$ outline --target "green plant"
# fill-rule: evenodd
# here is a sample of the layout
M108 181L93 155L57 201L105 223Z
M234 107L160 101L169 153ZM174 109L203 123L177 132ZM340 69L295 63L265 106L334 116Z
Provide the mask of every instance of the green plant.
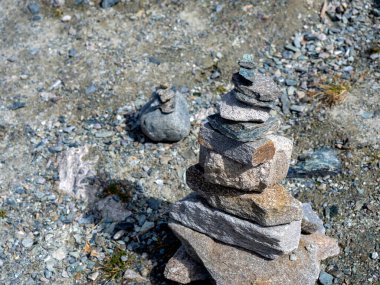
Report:
M105 260L104 264L100 267L104 273L105 278L109 280L113 280L119 277L123 274L123 272L132 267L136 264L137 260L136 256L124 250L117 247L114 250L112 255ZM128 257L123 261L122 256Z
M5 210L1 209L0 210L0 218L2 219L7 217L7 214Z

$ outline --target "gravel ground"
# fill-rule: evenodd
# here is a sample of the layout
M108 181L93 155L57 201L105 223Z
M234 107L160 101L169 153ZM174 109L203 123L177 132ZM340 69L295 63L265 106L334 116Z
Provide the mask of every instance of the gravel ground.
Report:
M380 13L376 1L364 0L341 2L333 1L321 16L320 9L323 1L121 1L113 7L103 10L97 1L32 1L2 0L0 6L0 85L2 91L0 101L0 284L172 284L161 277L164 266L179 244L166 227L166 213L170 204L190 192L184 182L185 169L197 161L198 147L196 139L199 126L208 114L213 113L222 93L231 88L230 77L237 67L235 62L243 53L250 52L255 55L261 71L272 75L284 91L276 108L286 121L283 131L295 140L293 164L301 163L307 152L325 147L333 148L342 166L339 174L287 179L284 183L299 200L312 203L323 219L329 235L338 238L342 249L341 256L327 260L322 269L332 276L334 284L380 284L379 267L380 155L379 148L380 98ZM154 87L169 81L185 96L189 104L192 124L191 134L181 142L173 144L155 144L145 139L135 126L135 114L148 99ZM325 89L333 84L349 91L346 100L333 107Z

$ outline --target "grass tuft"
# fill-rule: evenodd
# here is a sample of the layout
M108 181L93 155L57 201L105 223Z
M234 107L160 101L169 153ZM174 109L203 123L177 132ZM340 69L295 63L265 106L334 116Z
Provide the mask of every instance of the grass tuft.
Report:
M121 277L124 272L128 269L133 267L136 263L137 259L136 256L123 250L119 248L115 248L112 255L105 260L104 264L100 267L104 273L104 277L108 280L114 280L117 278ZM124 262L121 258L125 255L128 259Z
M132 192L133 186L124 181L118 181L114 182L110 182L104 189L103 192L103 196L105 197L109 196L114 195L118 196L122 202L127 203L130 201L133 195Z
M1 209L0 210L0 218L2 219L7 217L7 212L5 210Z
M308 95L312 97L319 97L322 103L330 107L334 106L343 102L346 98L348 94L352 87L350 83L347 81L340 80L336 78L335 78L333 83L325 84L321 84L317 86L317 90L313 90L308 92Z

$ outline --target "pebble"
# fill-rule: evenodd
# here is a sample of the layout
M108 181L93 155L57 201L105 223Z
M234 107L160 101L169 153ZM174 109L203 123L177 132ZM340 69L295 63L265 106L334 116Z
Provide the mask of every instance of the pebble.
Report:
M91 281L95 281L98 277L100 273L97 271L94 272L88 275L88 279L93 280Z
M61 19L62 22L67 22L71 21L72 17L69 15L64 15Z
M119 3L120 0L102 0L100 4L101 7L104 8L109 8Z
M100 132L96 132L95 135L96 138L107 138L112 137L114 136L114 132L110 131L98 131Z
M90 95L96 92L97 90L97 89L96 85L92 84L90 84L90 85L86 87L85 92L86 95Z
M319 282L323 285L332 285L333 283L334 277L328 273L323 271L322 271L319 276Z
M379 256L378 252L372 252L371 255L371 259L376 260L380 257Z
M58 249L52 253L52 257L57 260L61 261L62 260L66 257L66 253L64 249L62 248L60 248Z
M40 13L40 5L37 3L34 2L29 4L28 5L27 7L31 14L36 15Z
M29 248L32 247L32 246L34 242L34 240L32 238L28 237L22 240L22 244L25 248Z

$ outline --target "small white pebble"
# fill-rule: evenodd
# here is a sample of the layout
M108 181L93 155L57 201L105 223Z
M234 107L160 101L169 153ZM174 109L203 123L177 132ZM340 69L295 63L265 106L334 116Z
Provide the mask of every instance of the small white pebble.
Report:
M295 254L291 254L289 257L290 260L292 261L296 261L297 260L297 256Z
M67 22L71 21L72 17L69 15L64 15L61 19L62 22Z
M376 260L380 257L379 256L378 252L372 252L371 254L371 258L375 260Z

